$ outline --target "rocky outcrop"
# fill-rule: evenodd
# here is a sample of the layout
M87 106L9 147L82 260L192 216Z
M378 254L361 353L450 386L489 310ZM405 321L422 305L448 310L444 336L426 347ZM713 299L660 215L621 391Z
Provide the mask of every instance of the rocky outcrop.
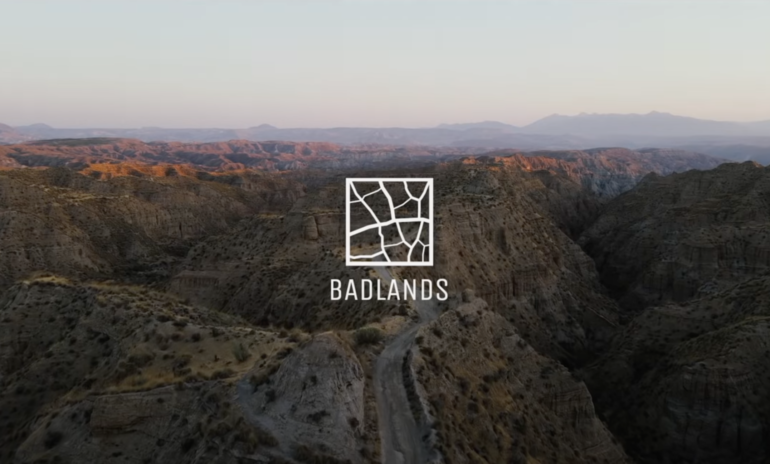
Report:
M364 376L362 367L352 350L338 337L330 333L324 333L316 336L287 357L279 369L270 378L246 377L240 381L236 401L251 424L271 430L278 439L278 450L303 462L340 462L359 463L364 461L361 454L364 417Z
M489 310L483 300L471 297L469 302L449 311L419 331L412 365L433 419L432 425L436 432L436 446L447 462L510 462L519 463L538 462L561 463L606 462L618 463L629 462L623 450L595 414L591 396L584 384L574 379L563 366L533 349L518 333L515 327L498 314Z
M303 222L304 238L308 240L318 240L319 236L319 231L317 222L315 216L310 215L304 218Z
M528 342L541 352L570 363L579 363L592 352L600 349L612 332L617 320L615 303L603 294L592 262L567 236L552 214L572 202L574 198L548 189L562 184L554 181L543 183L544 173L534 175L514 169L499 169L463 164L446 168L437 179L437 213L436 223L437 259L430 275L434 278L447 278L451 287L456 291L469 288L515 325ZM589 195L586 199L595 207L597 200ZM583 217L590 217L591 208L587 208Z

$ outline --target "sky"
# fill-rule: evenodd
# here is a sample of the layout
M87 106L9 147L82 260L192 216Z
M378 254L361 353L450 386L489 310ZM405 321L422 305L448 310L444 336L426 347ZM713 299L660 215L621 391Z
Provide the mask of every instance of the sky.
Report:
M438 124L494 120L522 126L551 114L664 112L709 119L745 121L770 119L770 1L620 0L503 1L485 0L280 0L128 0L0 0L0 122L16 126L44 122L55 127L207 127L244 128L266 123L281 127L430 127Z

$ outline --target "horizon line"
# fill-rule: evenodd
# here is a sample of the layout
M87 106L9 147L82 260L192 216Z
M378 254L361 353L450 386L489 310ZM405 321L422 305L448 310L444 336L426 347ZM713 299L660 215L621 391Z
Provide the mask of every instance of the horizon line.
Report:
M22 129L34 126L46 126L51 129L62 130L143 130L153 129L170 130L248 130L255 129L265 126L269 126L271 130L323 130L346 129L405 129L409 130L440 129L444 126L479 124L489 123L502 124L516 128L525 128L540 121L554 117L608 116L638 116L665 115L708 122L743 124L770 122L770 118L754 120L732 120L710 119L681 115L663 111L652 110L646 113L595 113L582 112L575 114L567 114L555 113L536 119L528 124L520 125L513 124L498 120L487 119L478 121L467 122L443 122L430 126L426 125L420 126L400 126L396 125L378 126L337 125L331 126L301 126L279 127L269 123L261 123L256 125L241 127L211 126L160 126L156 125L136 126L71 126L67 127L59 126L53 126L44 122L38 122L26 124L5 124L0 120L0 125L6 125L14 129Z

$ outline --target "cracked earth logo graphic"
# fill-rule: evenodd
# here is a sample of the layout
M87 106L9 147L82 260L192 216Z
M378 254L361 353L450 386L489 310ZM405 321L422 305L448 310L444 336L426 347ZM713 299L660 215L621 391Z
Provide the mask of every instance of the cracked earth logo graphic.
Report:
M433 266L433 178L347 178L346 183L346 262L348 266L370 266L374 263L390 266Z

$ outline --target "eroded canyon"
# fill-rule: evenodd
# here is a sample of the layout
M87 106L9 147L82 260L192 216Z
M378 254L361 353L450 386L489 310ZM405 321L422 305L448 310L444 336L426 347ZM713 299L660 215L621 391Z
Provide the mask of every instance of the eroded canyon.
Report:
M394 462L497 463L765 462L766 422L766 294L767 169L751 163L730 164L699 154L661 150L600 149L583 151L478 153L466 150L283 142L188 144L95 139L40 142L0 147L0 460L11 462L186 462L345 463ZM431 267L349 267L345 266L345 177L433 177L435 184L435 265ZM447 301L331 301L329 280L442 279L448 280ZM414 431L406 441L385 435L389 423ZM393 441L407 444L393 454L387 446Z

